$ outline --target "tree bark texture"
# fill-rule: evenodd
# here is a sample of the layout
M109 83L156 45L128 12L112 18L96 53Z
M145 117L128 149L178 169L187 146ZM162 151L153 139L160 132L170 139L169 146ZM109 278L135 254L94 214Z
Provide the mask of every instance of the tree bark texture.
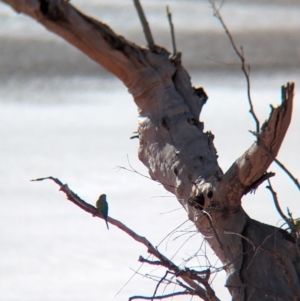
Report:
M268 168L276 157L289 125L292 111L294 84L288 84L282 88L282 102L280 106L272 109L269 119L264 123L259 133L255 133L257 141L237 159L225 174L218 165L217 152L214 146L212 133L203 131L203 123L198 120L201 110L207 98L203 89L192 87L188 73L181 64L179 53L174 57L165 49L157 45L150 49L136 45L116 34L105 24L83 14L66 1L48 0L3 0L18 12L27 14L42 24L49 30L65 39L116 76L124 83L132 95L138 108L139 118L139 145L138 156L147 168L151 177L162 184L164 188L175 195L188 214L190 220L194 222L197 228L204 236L223 264L227 274L226 284L234 300L300 300L300 287L299 282L300 270L299 253L295 241L291 235L285 231L253 220L246 214L241 205L242 196L251 190L266 174Z

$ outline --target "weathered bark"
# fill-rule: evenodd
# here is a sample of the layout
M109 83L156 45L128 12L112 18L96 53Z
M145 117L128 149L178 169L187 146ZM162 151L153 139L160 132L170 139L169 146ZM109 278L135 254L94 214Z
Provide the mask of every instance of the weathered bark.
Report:
M82 14L67 2L51 0L3 0L17 11L26 13L41 23L48 29L58 34L123 81L134 98L139 114L139 158L147 167L152 178L162 183L165 188L174 194L198 229L206 238L210 245L224 265L227 275L227 285L234 300L300 300L300 289L299 282L300 270L299 257L295 241L287 232L255 221L248 217L241 205L242 196L259 182L278 153L291 119L294 84L288 84L282 91L282 104L271 112L269 119L262 127L260 133L256 133L257 140L241 157L236 160L228 171L224 174L218 164L216 150L213 144L213 135L209 132L203 132L203 125L198 118L206 99L205 93L191 86L189 75L181 64L180 57L172 58L167 50L157 46L150 50L136 45L117 35L106 25Z

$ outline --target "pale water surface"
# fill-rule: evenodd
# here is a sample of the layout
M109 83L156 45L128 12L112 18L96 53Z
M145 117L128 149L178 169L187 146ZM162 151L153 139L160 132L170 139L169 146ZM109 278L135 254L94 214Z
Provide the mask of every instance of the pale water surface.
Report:
M111 216L120 220L156 245L169 233L188 218L174 198L155 183L134 173L118 169L117 166L129 167L127 157L134 168L147 176L147 171L137 159L138 141L128 139L137 126L137 112L131 97L122 84L77 51L30 19L15 13L7 6L0 4L0 230L0 300L16 301L43 300L49 301L104 300L127 300L130 295L152 295L157 283L137 274L121 292L117 293L139 267L138 255L148 256L145 248L112 226L108 232L103 221L93 218L70 203L51 181L29 182L33 178L52 175L58 177L92 205L103 191L108 195ZM215 143L219 153L219 162L224 171L255 141L249 130L254 130L254 123L249 114L244 81L238 62L217 20L213 18L207 1L143 1L156 41L169 49L170 43L167 21L165 17L165 4L170 4L176 29L178 48L183 51L183 60L191 75L193 84L204 86L210 98L201 115L206 130L211 130L215 135ZM252 95L256 111L262 122L269 116L269 104L277 105L280 101L280 85L291 79L300 85L300 1L278 1L270 3L266 1L226 1L222 9L226 21L237 41L244 49L252 68ZM142 32L131 1L80 0L71 2L82 10L108 23L118 32L136 42L144 44ZM293 120L278 157L298 178L300 173L299 156L300 99L297 87ZM263 183L255 194L244 197L243 205L251 217L273 225L281 225L280 218L274 208L271 198ZM273 182L284 210L288 206L296 218L300 216L299 193L294 184L273 164L269 169L277 173ZM183 246L173 259L179 265L199 249L201 241L198 233ZM174 240L180 233L160 245L160 250L171 258L190 236L193 232ZM221 273L213 283L220 300L229 300L230 296L224 287L225 275ZM196 269L205 268L208 263L204 255L205 245L191 264ZM139 273L163 276L165 271L144 265ZM164 293L181 289L171 285ZM213 257L211 265L222 266ZM191 223L187 222L180 230L190 227ZM181 297L176 300L190 300L190 297Z

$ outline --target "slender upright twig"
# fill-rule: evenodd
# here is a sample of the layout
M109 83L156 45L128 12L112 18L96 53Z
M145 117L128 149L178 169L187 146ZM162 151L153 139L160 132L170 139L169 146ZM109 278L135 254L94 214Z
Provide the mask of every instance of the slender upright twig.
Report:
M165 274L160 280L157 284L154 292L152 298L153 299L155 298L157 291L161 283L163 283L163 282L166 278L168 275L169 274L175 275L174 274L174 272L171 272L167 270L165 273Z
M291 179L295 184L300 191L300 185L298 179L294 177L292 173L277 159L275 157L274 161L283 171L284 169L284 171Z
M135 6L139 17L142 25L146 40L147 40L148 46L150 50L153 50L155 45L150 28L147 20L142 7L139 0L133 0Z
M240 48L240 51L237 47L232 36L221 15L218 8L216 6L214 0L208 0L212 6L214 16L218 19L226 33L235 52L239 58L241 62L241 68L245 76L247 85L247 95L250 108L249 112L252 116L255 122L256 126L256 133L258 133L260 128L260 123L254 111L254 109L251 96L250 81L250 66L247 64L244 56L243 47Z
M250 108L249 112L252 116L255 122L256 126L256 133L251 132L256 136L258 135L260 128L260 123L254 111L251 97L250 88L250 66L246 62L244 55L243 48L238 49L234 41L232 36L227 27L222 17L213 0L209 0L212 6L214 15L219 21L224 29L226 33L235 52L239 58L241 62L241 68L245 76L247 85L247 95ZM276 193L272 187L269 177L267 177L269 185L265 188L269 189L273 197L274 203L277 210L280 215L288 225L290 229L292 234L296 235L297 239L299 238L297 231L295 221L292 216L288 209L289 218L283 213L280 207ZM271 154L273 156L273 160L281 167L295 184L300 191L300 186L298 181L284 165ZM298 243L296 243L298 252L300 254L298 247ZM282 96L284 99L285 94L282 92ZM283 86L281 90L284 91L284 87Z
M169 9L169 8L168 4L166 7L167 15L170 27L172 43L172 47L173 51L172 57L176 57L177 53L175 38L174 28L172 20L172 15Z
M271 184L271 182L268 178L268 186L265 187L270 190L271 193L273 198L274 204L279 214L284 220L288 225L292 232L294 232L294 224L292 220L285 215L281 209L278 201L277 194L274 190Z

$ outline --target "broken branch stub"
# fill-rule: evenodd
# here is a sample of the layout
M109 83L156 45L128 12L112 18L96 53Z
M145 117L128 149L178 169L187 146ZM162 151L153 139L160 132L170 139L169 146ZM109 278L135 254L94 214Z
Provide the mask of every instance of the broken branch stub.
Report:
M282 87L282 104L276 108L272 108L269 118L265 122L262 126L260 131L257 135L257 140L241 157L237 159L225 174L223 180L222 194L229 197L230 204L235 205L246 191L258 180L262 177L276 157L284 138L291 120L293 105L294 87L294 83L287 83L287 85Z

